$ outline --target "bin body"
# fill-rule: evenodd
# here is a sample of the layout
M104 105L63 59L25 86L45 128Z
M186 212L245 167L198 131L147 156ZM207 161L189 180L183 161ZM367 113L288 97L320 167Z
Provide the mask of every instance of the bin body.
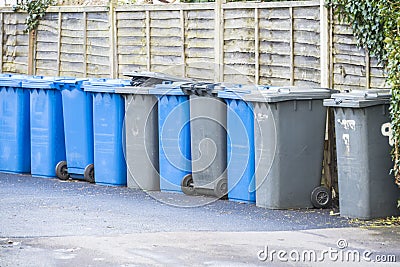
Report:
M390 132L389 97L371 97L367 100L353 94L332 95L337 99L346 99L337 105L334 100L325 101L325 105L334 107L338 172L339 194L340 215L345 217L367 219L400 215L400 210L396 207L397 201L400 197L400 190L394 182L394 177L389 173L393 165L390 153L392 148L390 144L391 140Z
M147 89L139 89L135 88L130 94L125 94L125 113L126 141L126 155L128 170L128 187L141 189L147 191L156 191L160 190L160 186L158 152L158 123L157 116L158 112L157 105L157 99L154 95L149 95Z
M56 177L55 167L57 163L66 159L65 150L64 128L63 117L61 93L57 89L53 78L33 77L22 82L22 87L30 92L30 126L31 148L31 175L37 177L47 177L51 178Z
M94 148L93 125L93 100L91 92L85 92L81 86L83 81L81 80L72 82L66 81L60 81L60 86L62 97L64 121L66 156L68 172L72 178L83 178L85 168L89 165L94 163Z
M98 79L85 82L83 86L85 91L92 93L93 101L93 124L94 146L94 166L95 184L118 186L126 186L126 164L123 151L123 145L124 129L123 125L124 119L124 100L122 96L115 93L115 88L129 84L129 81L119 80Z
M256 206L272 209L307 208L313 207L311 200L311 192L321 184L326 118L326 110L321 99L330 97L330 91L322 89L310 91L299 88L281 89L268 90L268 93L256 96L250 96L247 100L253 102L255 118L255 131L256 201Z
M182 192L181 187L181 183L184 177L191 173L191 161L190 138L190 115L189 96L183 94L179 87L181 83L175 83L171 84L166 84L158 85L149 92L158 96L158 121L159 143L159 162L160 184L160 190L170 192Z
M31 168L30 137L30 95L29 90L21 89L21 81L11 76L10 78L4 77L0 78L0 171L4 172L21 173L29 173Z

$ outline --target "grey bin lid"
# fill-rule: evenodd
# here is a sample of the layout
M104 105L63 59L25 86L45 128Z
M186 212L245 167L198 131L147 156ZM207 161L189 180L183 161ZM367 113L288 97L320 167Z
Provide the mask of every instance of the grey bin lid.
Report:
M143 87L131 86L127 85L129 86L120 87L116 87L115 89L115 93L120 94L128 94L126 95L132 94L137 95L135 94L142 95L150 95L149 90L153 89L153 87Z
M167 81L172 82L182 82L186 81L189 82L194 80L192 80L187 78L179 77L162 73L156 72L149 72L145 71L139 72L133 71L135 72L131 72L123 73L124 76L131 77L131 85L137 87L152 87L156 85L156 84L160 84Z
M391 93L390 89L369 89L365 90L354 90L349 92L345 92L334 94L332 94L331 98L324 100L324 106L337 107L362 108L372 106L384 104L389 104L391 97Z
M301 100L308 100L325 99L330 97L333 91L330 89L324 88L300 87L291 86L287 87L272 87L267 90L260 90L252 92L253 93L243 95L243 99L249 102L260 102L273 103L286 101Z

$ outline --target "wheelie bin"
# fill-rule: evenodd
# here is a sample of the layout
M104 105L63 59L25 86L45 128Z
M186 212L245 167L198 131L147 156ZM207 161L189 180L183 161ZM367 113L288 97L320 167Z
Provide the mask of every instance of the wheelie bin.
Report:
M93 125L94 147L94 161L95 183L105 185L122 186L126 186L126 164L123 151L123 144L124 130L123 126L124 118L124 101L123 97L115 92L116 88L129 85L129 81L116 79L93 79L83 83L84 92L91 92L93 100Z
M159 164L160 186L160 191L173 192L178 192L182 193L181 187L181 183L184 177L191 174L191 161L190 138L190 127L189 123L190 119L189 96L185 95L179 87L187 82L175 82L173 83L165 83L156 85L154 89L150 89L149 93L157 96L158 100L158 122L159 144Z
M313 208L312 195L315 188L320 188L321 183L325 128L326 124L326 109L323 105L323 99L330 97L331 93L330 89L290 87L277 87L242 96L247 102L251 102L254 107L255 125L256 199L256 206L272 209ZM329 191L327 189L320 204L329 205L330 199Z
M30 92L30 122L31 156L31 174L35 177L43 177L52 178L56 177L56 165L61 161L65 161L66 156L65 153L64 127L61 94L56 85L54 77L32 76L22 81L22 88Z
M400 190L394 181L394 177L390 172L393 164L390 153L393 145L389 109L391 97L390 90L356 90L345 93L333 94L331 98L324 101L324 105L334 109L336 138L340 215L344 217L366 219L400 215L400 211L397 207L397 201L400 197Z
M29 90L25 90L21 88L23 79L27 76L4 74L0 75L0 172L23 173L30 173L31 167L30 138L30 95Z
M92 94L83 90L82 86L83 82L89 79L59 79L54 82L58 85L59 90L61 90L62 98L63 115L65 136L66 161L60 161L56 167L56 173L59 179L66 180L70 178L89 181L87 182L95 182L94 175L94 148L93 125L93 101Z
M251 85L247 86L237 85L230 85L222 87L224 89L218 92L218 97L224 99L227 105L227 130L228 134L227 145L227 162L228 200L250 203L255 203L255 171L254 122L253 107L251 103L243 100L243 95L248 94L254 91L270 89L270 86L259 86Z
M159 160L159 146L158 123L158 108L157 97L149 92L155 86L166 81L177 81L186 79L167 75L162 73L146 72L133 72L123 74L126 76L131 77L130 86L116 89L116 93L121 94L125 99L125 113L126 143L125 153L127 165L127 186L131 188L137 188L146 191L160 191Z
M228 191L227 180L227 133L226 129L227 117L227 108L225 102L217 97L218 89L219 84L199 82L200 83L190 83L181 85L182 91L189 96L190 116L191 146L192 174L185 176L181 183L182 191L187 194L202 194L212 196L219 198L226 196Z

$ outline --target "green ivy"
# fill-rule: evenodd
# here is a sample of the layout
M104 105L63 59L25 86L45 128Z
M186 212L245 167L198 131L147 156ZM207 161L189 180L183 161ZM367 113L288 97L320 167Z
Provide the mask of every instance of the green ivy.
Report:
M396 184L400 186L400 90L400 0L336 0L327 0L327 6L332 7L334 12L339 18L339 20L347 22L351 25L354 35L357 39L358 45L366 49L371 55L376 57L380 63L384 66L387 72L387 79L392 91L392 98L390 104L390 112L393 136L395 142L392 152L392 156L394 164L392 171L395 177Z
M25 11L28 13L28 17L26 19L26 23L27 27L25 31L26 32L36 30L39 25L40 20L45 16L45 13L48 7L52 5L54 5L58 2L55 0L30 0L26 1L22 1L20 2L15 6L13 7L14 11L18 11L20 10Z

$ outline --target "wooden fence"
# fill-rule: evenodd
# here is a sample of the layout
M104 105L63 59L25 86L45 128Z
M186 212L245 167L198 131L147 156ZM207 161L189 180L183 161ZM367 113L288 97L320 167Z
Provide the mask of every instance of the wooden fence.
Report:
M0 9L0 49L2 53L0 60L0 66L3 72L58 76L97 77L123 77L123 73L135 70L160 71L195 78L219 81L281 85L321 85L339 89L354 88L379 88L386 87L383 70L364 51L357 48L349 27L336 22L320 1L255 2L227 3L217 2L215 3L158 5L112 6L83 6L77 7L59 6L50 8L35 34L29 35L23 32L26 14L13 12L6 8Z

